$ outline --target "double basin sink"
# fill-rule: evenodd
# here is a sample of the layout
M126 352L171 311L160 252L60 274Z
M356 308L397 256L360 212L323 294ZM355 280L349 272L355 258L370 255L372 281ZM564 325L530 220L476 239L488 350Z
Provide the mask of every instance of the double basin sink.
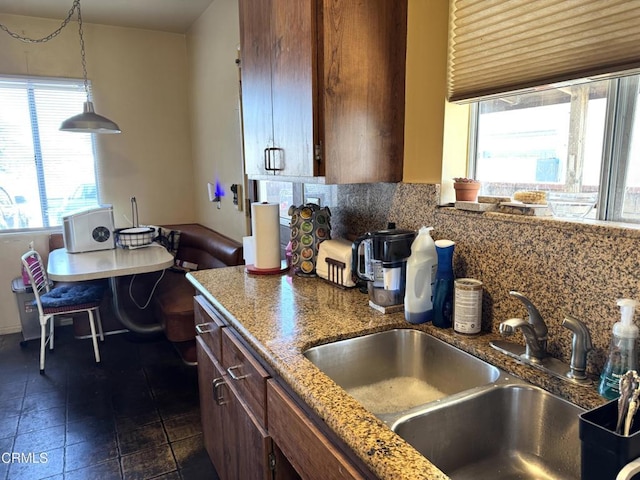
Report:
M505 372L422 331L406 329L397 329L317 346L304 351L304 355L332 380L345 390L452 479L541 479L576 480L580 478L580 443L578 429L581 408L540 388L509 375Z

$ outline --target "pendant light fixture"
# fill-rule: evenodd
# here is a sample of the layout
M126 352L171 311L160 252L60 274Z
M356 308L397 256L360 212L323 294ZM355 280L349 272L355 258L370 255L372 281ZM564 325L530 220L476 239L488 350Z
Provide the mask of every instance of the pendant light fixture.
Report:
M83 71L84 86L87 98L84 104L83 112L77 115L71 117L63 121L60 127L60 131L113 134L121 133L120 129L116 123L102 116L95 113L89 90L88 84L83 33L83 29L80 0L75 0L74 5L77 10L78 26L82 67Z
M11 31L5 26L0 23L0 29L4 31L14 38L29 43L44 43L55 37L67 26L73 15L77 9L78 28L80 43L80 50L83 73L84 87L86 95L86 99L82 113L71 117L63 121L59 129L62 131L90 133L112 134L121 133L120 129L116 123L102 116L95 113L89 87L87 74L83 33L83 27L80 0L74 0L73 4L66 18L58 29L47 36L39 39L33 39L21 36Z

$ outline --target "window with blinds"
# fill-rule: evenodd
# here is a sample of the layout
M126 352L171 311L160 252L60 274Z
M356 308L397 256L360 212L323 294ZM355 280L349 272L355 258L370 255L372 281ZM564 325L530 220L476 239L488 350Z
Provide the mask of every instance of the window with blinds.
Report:
M63 132L58 130L62 121L82 111L86 96L82 80L12 77L0 77L0 231L17 229L50 227L60 225L62 216L73 211L98 205L93 138L91 134Z
M470 140L469 172L482 183L482 194L510 195L519 190L543 190L548 192L597 193L597 208L590 213L589 218L640 223L640 76L640 0L535 0L452 0L450 4L448 82L448 97L450 101L473 104Z
M541 86L629 71L640 67L640 0L634 0L451 0L449 26L448 97L451 102L468 101L525 89L536 89Z

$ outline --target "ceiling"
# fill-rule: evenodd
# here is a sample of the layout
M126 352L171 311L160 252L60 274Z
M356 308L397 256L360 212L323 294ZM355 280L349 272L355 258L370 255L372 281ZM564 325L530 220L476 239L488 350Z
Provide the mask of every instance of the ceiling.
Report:
M84 22L180 33L185 33L196 19L209 7L213 0L81 0L82 17ZM73 0L0 0L0 13L58 19L63 20L67 15L73 4Z

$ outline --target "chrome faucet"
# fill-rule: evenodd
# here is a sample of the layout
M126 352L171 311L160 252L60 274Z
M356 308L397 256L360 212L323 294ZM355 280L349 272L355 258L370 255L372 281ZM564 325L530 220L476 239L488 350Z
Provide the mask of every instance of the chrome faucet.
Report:
M505 336L509 336L515 333L518 328L522 331L525 341L525 352L524 357L532 362L536 363L541 362L547 355L547 337L548 331L547 326L538 310L528 298L521 293L516 291L510 291L509 294L523 302L527 309L529 316L528 321L518 318L513 318L500 323L499 328L500 333Z
M579 320L570 316L566 316L562 322L562 326L568 329L573 333L572 344L572 352L570 364L570 369L568 376L576 380L587 380L586 370L587 362L587 353L593 348L589 331L585 324Z

